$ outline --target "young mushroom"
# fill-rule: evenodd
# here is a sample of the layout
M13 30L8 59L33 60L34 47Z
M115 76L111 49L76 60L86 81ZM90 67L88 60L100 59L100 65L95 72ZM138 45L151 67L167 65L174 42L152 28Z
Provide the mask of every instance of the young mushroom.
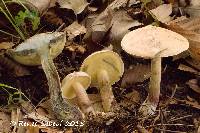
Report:
M80 70L85 72L89 74L91 77L91 86L96 87L100 88L99 89L102 100L102 104L105 112L106 112L110 111L113 99L114 99L114 95L113 94L111 85L112 85L119 80L122 75L124 71L124 65L122 60L118 54L112 51L108 50L103 50L94 53L89 56L84 60L80 69Z
M68 74L62 81L61 88L62 92L62 96L67 99L72 99L76 97L77 97L78 101L78 103L83 111L83 113L87 114L90 113L94 113L94 110L86 92L87 88L89 87L91 82L91 78L87 73L83 72L75 72Z
M189 48L189 44L188 40L179 34L169 30L162 28L150 25L134 30L125 35L121 42L122 49L128 53L135 56L144 58L148 59L152 59L151 62L151 74L149 90L148 96L145 101L142 105L139 110L140 113L145 116L154 114L155 111L159 101L160 90L161 74L161 59L162 57L166 57L176 55L188 49Z
M71 120L75 121L76 120L80 120L82 119L82 115L78 108L72 105L71 105L62 98L61 93L61 88L59 76L55 66L53 62L53 58L54 58L61 53L64 47L66 40L66 34L63 32L55 32L53 33L44 33L38 34L28 39L24 42L18 45L15 50L12 50L7 53L13 58L13 59L22 64L27 65L38 65L42 64L42 67L46 75L46 77L48 81L50 96L52 110L55 112L56 117L64 122L70 121Z

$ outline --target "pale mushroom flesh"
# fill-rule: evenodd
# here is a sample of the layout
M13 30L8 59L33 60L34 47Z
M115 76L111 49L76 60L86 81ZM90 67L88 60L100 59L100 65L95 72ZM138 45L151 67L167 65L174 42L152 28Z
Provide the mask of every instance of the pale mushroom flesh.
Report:
M74 72L69 74L63 79L62 84L62 89L61 87L62 92L62 96L67 99L71 99L77 97L78 101L78 103L84 114L86 114L93 113L94 115L94 110L92 106L91 101L90 101L86 91L90 85L91 81L91 78L87 73L83 72Z
M61 88L59 76L55 66L53 62L53 58L57 56L57 55L61 53L66 41L66 34L62 32L56 32L52 33L48 33L48 35L43 35L46 33L42 33L32 37L19 45L15 50L11 51L10 51L9 55L15 60L20 63L26 65L37 65L42 64L42 67L45 73L46 77L48 81L50 96L52 110L55 112L56 117L64 122L66 122L72 120L81 120L82 118L82 114L78 108L70 104L62 98L61 93Z
M80 70L85 72L89 74L91 77L92 81L91 86L98 87L101 95L102 100L102 104L105 112L106 112L110 111L112 103L114 99L114 96L112 90L112 85L119 80L122 75L124 71L124 65L122 60L118 54L112 51L108 50L103 50L94 53L87 57L82 64L81 68Z
M139 110L139 111L142 115L146 116L154 114L158 104L159 100L160 91L161 73L161 59L162 57L166 57L176 55L188 49L189 48L189 44L188 40L179 34L169 30L163 28L150 25L134 30L125 35L121 42L122 49L128 53L137 57L142 57L148 59L152 59L151 64L151 76L150 80L149 93L147 98Z

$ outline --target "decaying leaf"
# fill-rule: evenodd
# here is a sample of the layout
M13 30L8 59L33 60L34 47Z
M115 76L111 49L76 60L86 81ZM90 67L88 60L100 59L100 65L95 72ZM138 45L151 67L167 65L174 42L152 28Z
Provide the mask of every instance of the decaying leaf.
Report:
M140 26L143 24L137 21L138 20L133 20L127 13L127 12L123 10L118 10L120 11L115 12L113 16L112 23L111 21L112 25L110 32L111 43L113 46L115 50L120 51L121 51L121 41L125 34L129 32L130 32L129 29L136 26Z
M10 123L11 119L10 121L10 115L7 114L3 112L0 112L0 132L5 133L6 133L10 132Z
M200 11L199 13L200 7L200 1L198 0L190 0L190 6L185 7L185 9L184 9L190 16L191 17L193 18L198 17L200 16Z
M91 32L92 30L91 34L92 40L94 42L100 42L103 38L108 30L110 29L112 25L113 11L112 9L108 8L106 8L105 11L102 12L94 21L91 26Z
M134 84L138 82L142 82L150 77L151 68L150 65L146 65L140 64L139 65L131 66L131 68L125 71L124 76L123 75L121 86L124 87L128 85Z
M87 33L86 32L86 28L82 25L81 25L76 21L74 22L63 30L66 31L67 35L68 35L68 39L71 40L72 40L77 36L83 34Z
M172 4L163 4L154 9L150 10L150 14L151 12L160 22L165 23L171 21L169 20L173 20L172 19L170 15L172 12Z
M196 92L200 94L200 86L198 84L198 80L196 79L191 79L193 80L189 80L186 84L188 84L191 89Z
M86 50L85 47L84 47L81 45L76 44L76 43L68 41L64 49L65 49L71 52L76 52L82 54L84 54Z
M17 77L29 75L31 74L29 70L25 67L20 64L15 62L12 60L8 58L3 55L0 55L0 65L5 67L8 71L10 70L14 72L14 73Z
M193 73L196 74L200 74L198 71L190 67L183 64L180 64L178 68L180 70Z
M86 8L89 3L87 3L87 0L57 0L57 1L59 4L61 8L73 9L71 10L73 10L75 14L79 14Z
M200 33L195 32L198 31L200 28L199 18L193 19L188 19L184 17L182 17L168 23L167 24L167 28L178 33L182 35L186 38L187 38L190 44L190 46L189 50L191 54L191 56L197 60L199 60L200 58Z
M56 14L54 9L50 9L43 15L45 16L43 16L45 21L48 23L58 26L62 25L64 23L62 19L57 16L59 15Z
M12 48L14 45L12 42L3 42L1 43L0 44L0 50L4 50Z
M122 106L127 108L131 110L136 107L137 104L139 103L141 96L139 92L135 90L131 91L133 92L127 94L124 99L125 100L122 100L119 104Z

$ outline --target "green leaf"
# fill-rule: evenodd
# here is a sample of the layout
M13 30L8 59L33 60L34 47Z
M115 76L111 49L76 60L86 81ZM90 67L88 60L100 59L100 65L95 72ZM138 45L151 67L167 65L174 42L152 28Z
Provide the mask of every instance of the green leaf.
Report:
M25 25L25 19L26 19L32 23L32 29L34 30L38 29L38 27L40 23L40 18L38 12L34 11L25 10L24 12L22 11L18 11L20 12L16 15L18 16L15 16L15 22L17 26L21 26Z

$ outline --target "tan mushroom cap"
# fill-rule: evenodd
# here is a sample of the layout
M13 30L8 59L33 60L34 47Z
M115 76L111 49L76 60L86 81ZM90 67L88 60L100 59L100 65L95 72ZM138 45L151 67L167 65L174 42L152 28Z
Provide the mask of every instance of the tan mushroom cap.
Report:
M162 57L166 57L176 55L188 49L189 48L189 44L188 40L179 34L172 31L168 30L164 28L149 25L142 28L137 29L133 31L132 31L125 35L121 42L122 49L128 53L135 56L149 59L154 58L154 57L158 52L163 51L160 56Z
M91 85L91 86L98 87L97 74L99 71L103 69L107 71L109 76L110 81L110 85L114 84L115 82L119 81L119 80L122 75L124 71L124 64L122 60L118 54L112 51L108 50L101 50L103 51L99 51L92 54L87 57L82 64L80 70L85 72L89 74L90 75L92 80Z
M73 86L72 88L72 84L77 83L75 82L79 82L83 87L83 88L87 90L87 89L90 85L91 81L91 78L87 73L83 72L74 72L69 74L62 80L61 88L62 94L62 95L64 98L71 99L75 97L76 97L76 95Z

